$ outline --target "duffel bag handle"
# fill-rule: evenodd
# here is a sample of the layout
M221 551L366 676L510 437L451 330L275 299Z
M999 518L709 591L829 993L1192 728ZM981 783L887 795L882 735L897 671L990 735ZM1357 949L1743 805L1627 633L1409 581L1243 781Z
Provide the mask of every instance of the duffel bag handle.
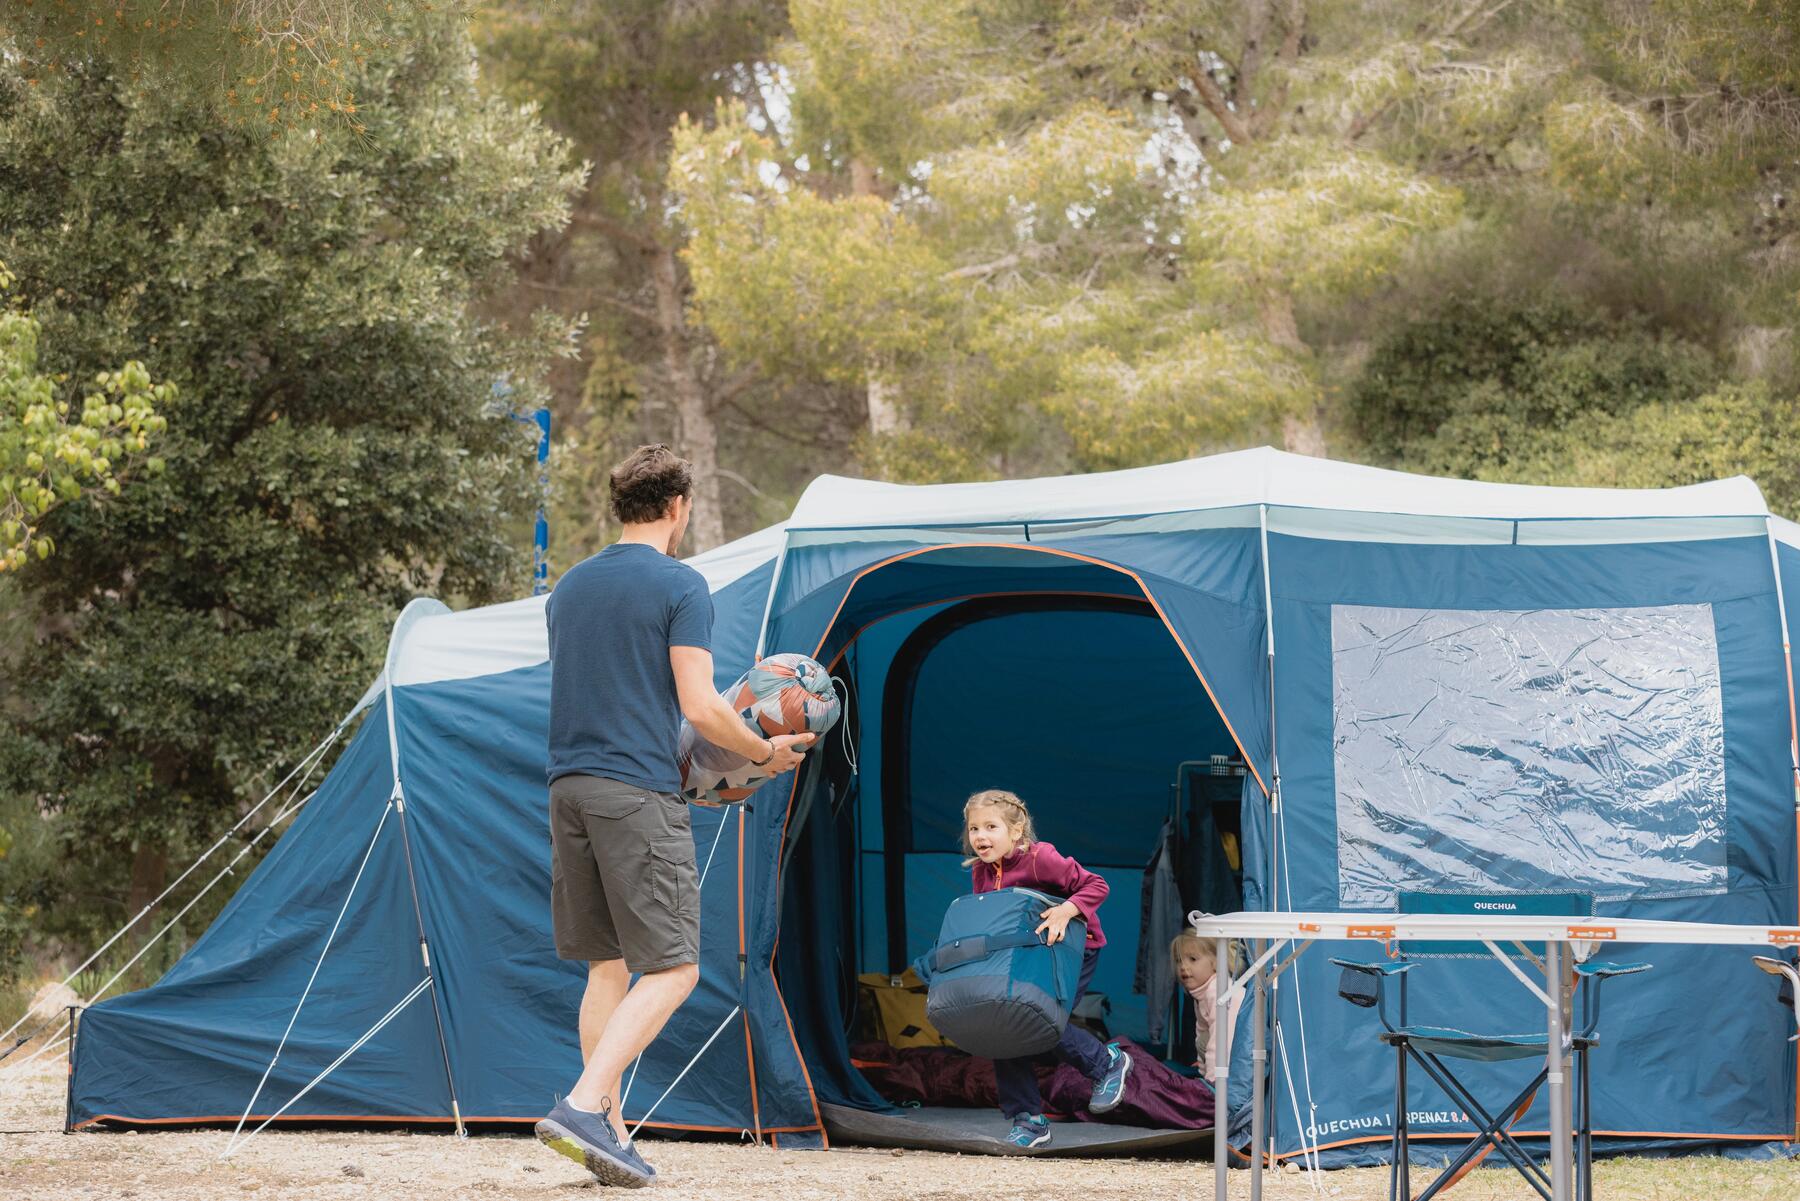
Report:
M946 971L960 965L984 958L995 951L1044 944L1042 940L1034 931L1027 930L1001 935L978 935L957 939L937 947L924 958L929 959L932 973Z

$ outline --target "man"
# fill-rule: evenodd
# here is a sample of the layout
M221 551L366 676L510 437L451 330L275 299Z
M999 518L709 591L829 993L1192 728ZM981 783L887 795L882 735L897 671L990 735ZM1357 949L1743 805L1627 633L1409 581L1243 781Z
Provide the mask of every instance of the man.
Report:
M637 1187L656 1175L629 1141L617 1100L622 1072L656 1036L698 981L700 901L690 820L676 763L680 720L684 715L705 738L779 774L798 766L813 734L764 738L751 731L714 689L710 640L714 610L704 576L673 558L692 514L692 466L661 445L641 447L610 473L611 508L623 527L619 540L565 573L546 607L552 675L549 746L553 926L558 955L590 964L578 1025L585 1067L574 1087L536 1127L540 1140L587 1167L602 1184Z

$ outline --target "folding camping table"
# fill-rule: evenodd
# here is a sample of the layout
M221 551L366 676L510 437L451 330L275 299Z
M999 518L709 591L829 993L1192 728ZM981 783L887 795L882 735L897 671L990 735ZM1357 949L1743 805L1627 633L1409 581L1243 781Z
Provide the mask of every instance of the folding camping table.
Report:
M1606 943L1800 947L1800 928L1594 917L1328 912L1241 912L1223 915L1189 914L1190 925L1199 936L1216 940L1218 965L1229 964L1228 939L1267 945L1228 989L1218 989L1216 1023L1226 1026L1231 1001L1244 989L1254 990L1253 1109L1250 1150L1252 1199L1260 1201L1265 1135L1263 1110L1267 1059L1265 997L1270 983L1315 941L1376 940L1388 946L1396 942L1480 942L1546 1006L1551 1177L1553 1201L1571 1201L1573 1145L1568 1077L1574 965ZM1500 944L1544 944L1544 983L1541 987L1502 950ZM1228 1149L1223 1102L1217 1119L1214 1163L1215 1201L1228 1201ZM1227 1097L1230 1054L1222 1054L1214 1068L1215 1097ZM1277 962L1283 947L1293 948Z

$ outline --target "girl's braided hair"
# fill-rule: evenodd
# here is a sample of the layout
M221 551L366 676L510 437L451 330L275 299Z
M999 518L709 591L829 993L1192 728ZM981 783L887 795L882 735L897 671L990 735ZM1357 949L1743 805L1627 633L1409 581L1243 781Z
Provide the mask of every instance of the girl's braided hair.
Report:
M1021 849L1037 841L1031 816L1022 799L1010 791L995 789L977 791L967 799L963 811L962 849L966 857L963 862L963 867L969 867L978 862L968 835L969 817L977 808L994 808L1000 810L1008 829L1021 829L1017 844Z

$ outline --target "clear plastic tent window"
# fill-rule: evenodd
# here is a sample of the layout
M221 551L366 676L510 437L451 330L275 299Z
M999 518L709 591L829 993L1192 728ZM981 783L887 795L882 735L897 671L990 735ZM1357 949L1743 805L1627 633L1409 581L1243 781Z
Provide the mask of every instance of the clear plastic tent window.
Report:
M1709 604L1636 608L1513 611L1334 606L1332 615L1335 767L1340 902L1350 908L1389 908L1402 888L1521 892L1573 888L1610 900L1718 893L1726 889L1726 800L1720 671L1713 613Z

